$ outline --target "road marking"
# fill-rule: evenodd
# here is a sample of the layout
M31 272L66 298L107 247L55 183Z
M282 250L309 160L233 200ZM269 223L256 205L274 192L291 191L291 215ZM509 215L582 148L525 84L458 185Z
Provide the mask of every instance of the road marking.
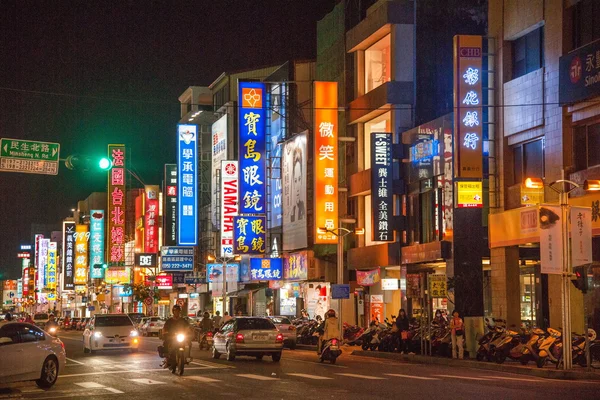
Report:
M464 376L446 375L433 375L437 377L448 378L458 379L471 380L482 381L480 380L487 381L493 380L495 379L491 379L479 377L468 377Z
M93 376L113 374L125 374L147 372L170 372L166 369L162 368L156 369L142 369L130 370L108 371L99 371L87 373L73 374L63 375L59 375L59 378L75 377L86 376ZM207 368L193 367L189 367L184 370L204 370Z
M236 368L232 366L223 365L206 361L199 362L193 361L190 364L206 367L204 368L216 368L221 369Z
M221 382L220 380L207 377L199 376L187 376L186 379L192 379L200 382L209 383Z
M515 378L511 377L493 376L485 376L482 378L497 379L510 380L517 381L534 382L538 382L540 383L544 381L540 379Z
M295 377L300 377L317 380L329 380L333 379L333 378L321 376L307 374L299 373L288 373L285 375L297 376Z
M401 374L387 373L383 375L385 375L395 377L407 378L411 379L430 380L440 380L437 378L426 377L407 375Z
M114 388L106 387L104 389L112 393L117 394L123 394L124 392Z
M331 364L319 363L315 360L314 362L312 361L308 361L295 358L285 357L282 359L287 360L293 360L299 362L308 363L314 365L318 365L337 368L342 368L346 369L350 367L346 366L338 365Z
M348 373L336 373L336 375L339 375L344 376L357 378L371 380L384 380L387 378L372 376L364 375Z
M157 381L145 378L140 378L142 379L129 379L130 381L141 384L153 385L160 384L164 384L167 382Z
M66 360L71 362L74 363L81 365L85 365L84 363L73 359L67 357Z
M271 381L278 380L280 379L276 378L264 376L252 374L238 374L235 376L241 377L263 381Z
M77 385L84 388L89 389L100 388L104 388L105 386L96 382L80 382L78 383L74 383Z

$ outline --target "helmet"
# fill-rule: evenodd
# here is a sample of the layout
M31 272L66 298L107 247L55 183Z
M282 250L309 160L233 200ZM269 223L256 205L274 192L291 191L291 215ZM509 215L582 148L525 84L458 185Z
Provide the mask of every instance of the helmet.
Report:
M326 314L328 318L329 317L336 317L336 314L335 310L331 309L329 309Z
M181 311L181 306L177 304L175 304L172 309L173 311L176 310Z

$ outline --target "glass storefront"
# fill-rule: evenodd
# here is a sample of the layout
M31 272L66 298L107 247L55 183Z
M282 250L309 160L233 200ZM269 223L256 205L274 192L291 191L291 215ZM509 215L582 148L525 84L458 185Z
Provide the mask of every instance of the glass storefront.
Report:
M391 36L389 34L374 44L365 51L365 94L372 90L391 80Z

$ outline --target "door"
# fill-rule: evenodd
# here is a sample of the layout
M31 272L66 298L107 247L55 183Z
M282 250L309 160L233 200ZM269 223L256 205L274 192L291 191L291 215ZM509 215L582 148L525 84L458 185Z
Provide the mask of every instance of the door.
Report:
M218 351L223 353L226 352L226 344L228 335L233 331L234 321L229 321L219 330L215 336L214 341L214 345Z
M28 375L32 374L32 377L39 378L40 376L43 363L48 353L45 348L46 344L46 338L44 333L40 328L27 324L19 324L18 331L21 343L20 346L23 346L26 362L23 362L24 368L24 373Z
M14 380L18 380L19 376L24 374L26 370L25 354L24 347L21 343L18 331L19 324L5 324L0 327L0 358L2 361L0 364L0 382L8 382Z

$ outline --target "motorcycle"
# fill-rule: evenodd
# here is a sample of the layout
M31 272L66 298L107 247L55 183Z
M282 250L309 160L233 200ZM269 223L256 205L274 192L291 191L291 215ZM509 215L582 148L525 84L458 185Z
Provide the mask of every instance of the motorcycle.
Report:
M340 344L338 339L333 338L323 342L321 352L319 355L319 362L323 363L324 361L328 360L332 364L336 364L336 359L340 356L342 352L339 346Z
M207 331L209 332L203 332L199 334L198 342L199 344L199 349L202 350L205 348L206 350L210 350L212 348L214 340L214 335L212 331Z
M490 350L496 345L504 332L504 327L505 321L500 319L493 319L494 325L492 325L489 319L485 318L486 323L488 330L488 332L478 340L479 347L476 354L476 359L481 362L484 358L491 362L491 358L492 359Z
M497 364L503 364L507 357L518 361L521 357L522 351L530 336L529 333L519 334L518 332L507 329L504 333L502 339L493 350L492 357Z
M548 359L558 365L562 354L562 333L559 331L552 328L548 328L548 336L543 340L539 346L538 356L536 360L536 364L538 368L542 368L546 363Z
M169 344L168 352L165 352L164 346L159 346L158 350L160 356L164 358L161 367L170 369L173 374L183 375L185 367L185 364L189 364L192 360L190 355L191 349L187 342L188 342L188 337L182 333L178 333Z

